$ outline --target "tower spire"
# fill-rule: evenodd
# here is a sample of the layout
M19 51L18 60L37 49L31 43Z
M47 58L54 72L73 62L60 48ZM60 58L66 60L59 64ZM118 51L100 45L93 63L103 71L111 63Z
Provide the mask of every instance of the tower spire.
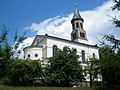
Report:
M77 10L78 5L76 1L77 0L74 0L74 12L73 19L82 19L80 20L84 21L80 14L79 13L78 8Z
M76 0L74 0L74 5L76 11L78 5L76 1Z

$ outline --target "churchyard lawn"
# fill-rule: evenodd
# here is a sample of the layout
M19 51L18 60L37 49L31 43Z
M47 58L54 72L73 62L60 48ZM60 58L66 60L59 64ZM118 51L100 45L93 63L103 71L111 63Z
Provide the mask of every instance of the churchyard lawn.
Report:
M1 85L0 90L93 90L95 89L85 87L77 88L69 88L55 87L12 87L2 86Z

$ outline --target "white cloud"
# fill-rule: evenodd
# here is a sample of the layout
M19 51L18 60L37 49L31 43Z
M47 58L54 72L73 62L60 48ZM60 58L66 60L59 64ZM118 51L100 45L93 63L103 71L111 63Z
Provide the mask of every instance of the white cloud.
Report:
M53 18L48 19L38 24L34 23L32 23L32 25L28 27L24 28L27 29L37 32L38 36L40 34L46 34L46 33L51 35L67 38L69 38L70 34L71 30L72 31L71 27L72 28L71 24L70 20L71 22L72 15L69 15L65 17L63 16L64 17L60 16L57 16Z
M99 34L100 33L111 33L111 32L114 27L110 21L108 21L112 19L111 18L110 16L114 16L119 14L116 12L112 12L111 9L112 5L113 7L113 2L114 1L110 0L106 2L102 5L93 10L89 10L81 12L80 12L82 17L83 17L85 21L84 25L84 29L87 31L88 39L91 41L97 41L95 40L96 38ZM70 22L72 18L73 14L70 14L66 16L56 16L56 17L45 20L43 22L37 23L32 23L32 25L27 27L27 29L34 31L36 31L38 35L41 34L46 34L46 33L50 35L57 36L64 38L70 39L70 34L72 30L71 22Z
M113 0L109 0L102 5L93 10L88 10L80 12L80 13L83 18L85 22L84 23L84 29L86 30L87 34L88 40L94 43L97 43L97 38L101 37L100 36L100 33L105 34L105 33L109 34L113 33L117 35L119 38L118 30L116 34L114 31L116 29L112 23L110 22L111 18L110 16L118 16L119 14L120 13L113 11L115 12L111 11L111 7L113 6ZM58 16L48 19L44 20L43 22L37 23L32 23L32 25L30 26L25 27L25 29L33 31L37 32L35 33L39 35L42 34L46 34L55 36L64 38L69 39L70 39L70 34L72 30L71 20L73 15L73 13L70 14L66 16ZM32 40L28 40L28 43L27 40L26 39L25 43L27 42L27 45L31 45L29 44L33 41L33 37ZM31 39L30 37L29 39Z

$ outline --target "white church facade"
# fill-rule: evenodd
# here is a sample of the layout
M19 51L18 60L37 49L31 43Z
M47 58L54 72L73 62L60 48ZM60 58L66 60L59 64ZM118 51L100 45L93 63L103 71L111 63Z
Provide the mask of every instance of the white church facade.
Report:
M68 48L75 48L77 50L77 54L80 56L79 61L83 62L82 63L83 69L85 65L86 67L86 64L84 64L85 61L90 59L91 58L95 57L95 58L99 59L99 54L97 45L91 45L88 40L87 38L87 34L83 27L84 20L81 16L77 9L78 8L75 8L73 17L71 21L72 26L71 39L72 40L69 40L62 38L57 37L48 35L49 34L41 35L36 35L35 39L34 40L31 45L32 46L25 47L24 50L24 59L29 60L42 60L42 64L46 65L48 61L48 57L49 58L55 55L57 51L58 47L59 49L63 49L63 47L68 46L70 47ZM90 81L89 75L88 75L85 77L87 82L88 82L88 86L89 85L89 81ZM101 81L100 75L99 78L96 79L99 81Z
M63 47L68 46L71 48L75 48L77 50L77 54L80 56L79 60L84 62L85 60L89 60L90 57L91 59L94 55L97 58L99 58L98 48L97 45L93 45L89 44L89 42L87 38L87 34L83 27L84 20L81 16L77 9L78 8L75 8L73 17L71 21L72 26L71 39L72 40L67 40L62 38L51 36L47 34L45 35L36 35L36 36L31 46L25 47L24 50L24 57L25 59L36 60L40 59L41 60L45 63L47 63L48 58L54 56L56 51L56 48L63 49Z

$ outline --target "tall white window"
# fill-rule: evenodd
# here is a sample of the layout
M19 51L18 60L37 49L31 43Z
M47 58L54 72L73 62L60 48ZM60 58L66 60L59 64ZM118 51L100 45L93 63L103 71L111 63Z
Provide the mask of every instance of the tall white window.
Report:
M79 24L80 23L76 22L76 28L79 28Z
M95 60L95 53L93 53L93 57Z
M55 56L57 52L58 48L57 45L53 45L53 56Z
M82 61L84 64L85 60L85 51L83 49L81 52Z

